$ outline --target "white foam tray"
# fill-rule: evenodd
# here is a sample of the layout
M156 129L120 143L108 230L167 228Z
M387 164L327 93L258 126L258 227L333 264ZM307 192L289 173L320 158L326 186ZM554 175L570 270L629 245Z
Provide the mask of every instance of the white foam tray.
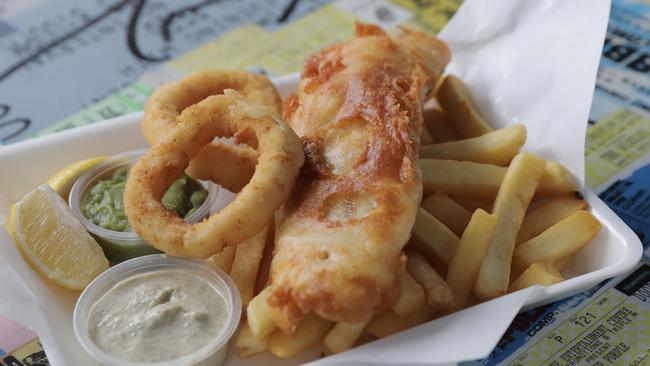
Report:
M391 342L397 342L400 338L417 339L413 334L433 332L442 324L454 322L461 334L466 320L487 312L494 316L493 308L509 308L514 309L503 318L501 323L490 327L496 341L510 321L509 314L513 316L517 311L548 303L580 292L604 280L630 270L641 259L642 247L637 236L591 191L585 191L585 197L590 205L592 213L603 223L604 228L593 241L576 255L574 261L564 272L567 280L553 286L531 290L523 294L515 294L483 304L392 337L366 345L354 351L359 353L358 359L363 359L363 354ZM0 147L0 190L10 202L15 202L30 190L46 181L50 176L62 167L77 160L99 155L110 155L147 146L140 130L141 112L79 128L7 146ZM5 232L0 237L3 259L12 263L14 269L24 278L25 282L12 281L10 290L21 291L30 288L43 312L44 329L38 329L47 353L56 353L55 359L61 355L67 360L75 360L74 354L85 359L72 333L72 311L77 294L56 289L36 274L17 258L17 253ZM295 87L295 75L275 81L283 94ZM270 356L261 356L242 361L251 364L270 364ZM8 273L13 270L0 262L0 277L16 279L15 273ZM488 342L482 347L478 347L468 355L468 359L478 356L483 348L489 352L492 345ZM312 352L287 362L300 363L314 358L317 353ZM15 314L0 301L0 314L10 315ZM48 339L50 335L65 336L65 341ZM342 360L338 357L319 360L323 362ZM233 354L229 363L240 363ZM56 344L56 349L48 349L49 344ZM354 357L344 359L350 361L358 358ZM63 364L53 360L54 365ZM281 363L278 359L271 363Z

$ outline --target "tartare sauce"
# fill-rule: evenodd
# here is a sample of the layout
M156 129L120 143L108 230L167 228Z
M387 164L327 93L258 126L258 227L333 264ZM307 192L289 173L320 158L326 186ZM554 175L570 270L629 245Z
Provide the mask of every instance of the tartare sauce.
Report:
M180 269L154 271L136 275L118 283L109 290L91 307L88 322L88 329L90 337L97 346L106 353L120 359L131 362L149 363L173 360L197 351L215 339L223 329L231 312L221 294L204 279L186 270Z

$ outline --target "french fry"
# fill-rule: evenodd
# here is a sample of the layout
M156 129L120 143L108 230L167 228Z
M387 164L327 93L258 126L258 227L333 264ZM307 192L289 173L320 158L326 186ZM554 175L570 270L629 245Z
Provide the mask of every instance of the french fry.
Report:
M442 110L435 108L432 108L423 110L424 123L426 127L431 134L434 140L438 143L443 143L463 139L456 130L451 127L445 119L445 115Z
M459 239L454 233L437 219L422 208L418 208L415 224L412 229L411 245L419 251L440 269L445 271L452 257Z
M546 263L533 263L511 284L508 292L513 292L535 285L549 286L556 283L563 281L564 277L554 268L550 265Z
M413 277L424 289L426 296L427 303L432 309L436 310L450 309L454 304L454 298L447 284L438 273L422 255L414 251L410 250L406 252L407 256L407 268L409 272Z
M492 200L476 198L466 197L458 197L456 196L451 198L469 211L473 212L479 208L491 213L493 207L494 201Z
M226 273L230 273L234 259L236 250L236 245L231 245L226 247L219 253L213 255L205 259L210 263L218 267Z
M368 324L366 331L375 337L382 338L402 331L412 327L426 322L432 319L436 311L424 303L423 305L410 315L406 317L401 317L390 311L385 312L374 317Z
M496 218L481 209L477 209L473 214L467 227L462 235L454 255L450 264L446 278L448 286L453 294L456 309L461 309L468 306L470 298L478 272L487 253L496 224Z
M261 292L264 288L268 286L270 282L270 268L272 260L275 247L276 233L276 223L275 218L271 223L268 228L269 231L267 236L267 240L259 265L258 273L256 281L254 294Z
M499 165L507 165L517 153L526 140L526 128L520 124L519 124L487 133L477 137L455 141L424 146L420 150L420 157L424 158L456 160Z
M536 198L541 197L551 197L565 193L578 191L577 182L569 170L561 164L556 162L547 162L546 165L544 174L541 179L539 185L538 190L535 195Z
M303 319L294 333L288 334L281 330L277 330L269 336L268 343L268 348L270 352L279 357L284 358L288 358L294 356L303 351L321 342L332 327L332 322L324 320L314 314L310 314Z
M580 196L575 193L567 193L547 200L542 203L531 211L527 212L522 223L517 239L517 243L521 243L539 234L556 223L560 221L576 211L587 208L587 202L583 200Z
M401 279L401 292L400 297L391 310L400 317L404 317L408 316L414 312L424 304L426 304L426 299L425 292L422 286L416 282L414 278L407 271L403 271Z
M570 264L573 259L574 255L570 255L555 261L552 265L557 271L562 271Z
M259 353L263 352L267 350L267 339L258 339L254 337L247 324L244 324L241 328L235 342L235 345L239 355L242 359L253 355Z
M247 312L247 319L248 325L253 335L258 339L264 339L269 335L274 332L277 327L275 322L272 317L271 309L268 303L268 299L270 294L270 287L267 287L251 300L246 308Z
M434 144L435 142L434 138L432 136L429 131L425 128L424 127L421 134L420 141L421 145L427 145Z
M461 236L471 217L472 213L464 207L445 194L441 193L437 193L428 197L422 201L421 206L423 208L446 226L455 234Z
M575 212L535 237L521 244L514 249L513 265L520 269L526 268L532 264L538 262L544 262L553 263L578 251L597 235L603 225L590 213L584 210L580 210Z
M237 286L240 293L242 303L245 308L247 306L254 294L255 286L260 262L267 240L268 228L266 228L252 237L238 244L230 273L230 277Z
M508 287L513 251L519 229L523 220L524 215L544 171L545 164L544 160L530 153L521 153L514 158L507 172L495 201L493 212L496 216L496 225L487 254L481 266L474 288L474 293L481 299L491 299L505 294Z
M485 122L478 112L472 97L468 89L462 80L453 75L447 75L443 81L437 94L437 99L445 112L451 125L463 136L468 138L476 137L491 132L492 128Z
M424 194L432 194L436 192L442 192L454 197L467 197L494 200L508 168L494 165L463 161L428 159L420 159ZM577 185L573 177L564 166L553 162L547 162L536 193L535 198L552 196L577 191Z
M352 323L345 323L339 322L335 324L325 337L323 341L323 344L330 353L339 353L344 351L353 347L355 343L365 328L369 321L362 321L364 322Z
M462 161L431 159L420 159L423 186L425 194L432 194L436 192L442 192L452 196L470 197L488 199L494 199L502 182L506 172L507 168L489 164Z

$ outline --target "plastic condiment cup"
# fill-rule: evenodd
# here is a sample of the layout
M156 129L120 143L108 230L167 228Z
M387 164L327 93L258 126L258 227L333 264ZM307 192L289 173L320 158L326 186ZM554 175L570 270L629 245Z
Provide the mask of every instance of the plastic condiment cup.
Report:
M97 361L104 365L115 366L214 366L221 365L227 356L228 348L228 343L238 326L241 314L241 299L235 284L223 271L203 260L192 258L170 256L163 254L155 254L135 258L121 263L104 272L91 282L82 293L77 302L74 310L73 325L76 336L83 348ZM209 344L190 354L174 359L160 362L146 363L129 362L118 358L103 351L94 343L89 334L89 326L88 322L92 307L104 294L120 282L136 275L161 270L186 270L191 274L203 279L221 295L225 301L226 307L229 312L225 323L220 332L216 333L214 338Z
M123 168L130 169L147 150L141 149L118 154L90 169L78 178L71 190L68 201L74 214L103 248L109 260L113 262L118 262L144 255L161 253L146 242L136 232L123 232L106 229L94 223L83 215L81 211L81 203L84 196L89 189L101 179L109 178L116 169ZM194 212L184 219L189 223L196 223L209 215L212 207L218 196L219 186L207 181L199 181L209 193L202 205Z

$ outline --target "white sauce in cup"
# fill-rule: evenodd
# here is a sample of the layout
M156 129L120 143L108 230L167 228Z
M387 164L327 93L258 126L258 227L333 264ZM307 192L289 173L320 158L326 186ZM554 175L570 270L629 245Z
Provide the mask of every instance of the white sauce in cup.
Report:
M230 313L222 296L205 280L186 270L162 270L136 275L118 283L98 300L91 308L88 322L89 334L94 343L106 353L131 362L149 363L172 360L192 353L209 344L223 328Z
M142 366L221 365L227 356L228 342L238 325L241 313L240 297L235 285L225 273L202 260L155 254L132 259L115 266L98 276L82 293L75 308L74 327L77 338L88 354L104 365L123 366Z

